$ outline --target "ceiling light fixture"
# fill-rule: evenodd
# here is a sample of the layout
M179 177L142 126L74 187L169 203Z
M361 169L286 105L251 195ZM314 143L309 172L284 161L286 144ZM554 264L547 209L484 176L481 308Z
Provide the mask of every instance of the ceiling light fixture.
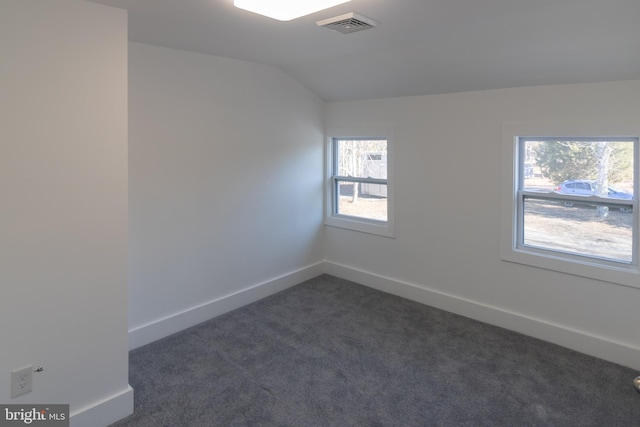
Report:
M234 0L234 5L239 8L275 19L282 21L288 21L347 2L351 0L253 0Z

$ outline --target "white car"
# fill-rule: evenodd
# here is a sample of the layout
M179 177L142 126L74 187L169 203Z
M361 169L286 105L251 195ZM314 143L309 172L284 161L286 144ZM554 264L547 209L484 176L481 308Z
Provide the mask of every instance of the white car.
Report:
M581 196L598 196L597 183L595 180L567 180L560 184L555 191L560 194L565 194ZM632 200L634 195L628 192L609 186L606 197L610 198L628 200ZM633 208L627 207L620 207L621 212L631 212ZM567 201L562 204L568 207L574 206L574 203ZM614 208L619 206L610 206Z

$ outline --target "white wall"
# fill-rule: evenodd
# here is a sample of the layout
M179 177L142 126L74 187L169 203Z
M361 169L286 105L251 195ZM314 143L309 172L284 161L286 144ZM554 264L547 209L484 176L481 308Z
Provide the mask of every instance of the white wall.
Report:
M501 149L503 123L517 121L637 121L640 116L640 81L539 87L326 104L326 127L347 127L390 122L395 124L396 186L396 240L326 227L327 271L424 302L535 336L640 369L640 289L627 287L504 262L500 258Z
M136 347L297 283L320 273L323 256L321 236L322 228L323 103L315 95L279 70L270 66L130 42L129 48L130 264L130 345Z
M69 403L74 426L105 425L130 413L133 406L133 395L128 383L127 314L127 22L125 11L76 0L3 0L0 4L0 347L0 402L21 404L44 403ZM9 372L30 364L43 366L44 372L34 374L32 393L10 399Z

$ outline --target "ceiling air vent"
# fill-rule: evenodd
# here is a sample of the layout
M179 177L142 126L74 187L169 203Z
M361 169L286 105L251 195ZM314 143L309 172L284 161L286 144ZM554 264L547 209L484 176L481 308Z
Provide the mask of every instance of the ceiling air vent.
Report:
M374 20L352 12L346 14L316 22L317 26L327 28L345 34L356 32L376 27L379 23Z

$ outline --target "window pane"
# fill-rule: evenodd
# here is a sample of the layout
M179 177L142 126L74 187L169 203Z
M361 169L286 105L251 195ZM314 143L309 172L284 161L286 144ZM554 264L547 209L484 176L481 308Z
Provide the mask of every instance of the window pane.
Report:
M346 215L362 218L383 221L387 221L387 185L381 184L360 183L347 181L338 181L337 214Z
M632 259L633 237L632 228L633 216L629 211L632 206L618 207L596 206L592 204L582 204L525 198L523 220L524 224L523 235L523 241L525 245L551 250L630 263Z
M387 179L387 140L337 140L337 162L335 174L341 176L345 176L366 178Z
M533 138L522 140L521 164L523 169L522 181L519 188L531 191L553 191L563 194L586 196L596 195L602 197L631 200L634 193L634 142L632 138L622 140L585 138L581 139Z

